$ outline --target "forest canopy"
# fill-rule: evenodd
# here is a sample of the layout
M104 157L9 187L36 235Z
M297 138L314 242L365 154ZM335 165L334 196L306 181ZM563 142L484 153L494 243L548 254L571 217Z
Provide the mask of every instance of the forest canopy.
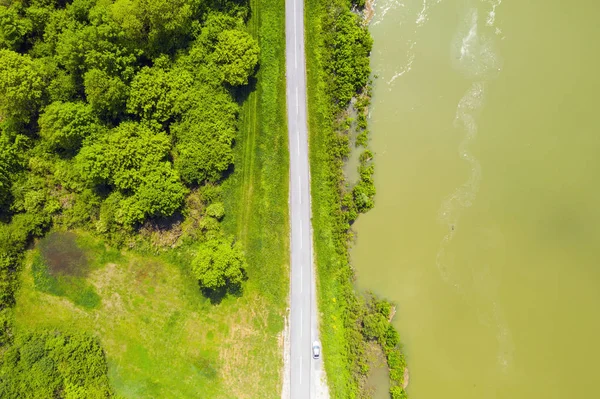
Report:
M4 219L20 212L35 210L40 218L49 219L65 210L60 206L44 206L49 203L72 203L82 194L95 196L98 205L89 215L79 215L78 220L99 218L102 208L114 208L113 217L101 224L110 230L132 228L152 217L168 217L180 210L189 189L207 182L217 183L232 164L238 107L235 88L246 84L257 67L259 50L257 41L246 32L244 23L249 11L243 1L213 0L73 0L29 0L17 1L3 0L0 6L0 113L2 136L0 143L0 200Z
M6 368L17 367L25 373L8 382L21 385L23 397L46 397L51 390L57 397L76 397L84 387L104 398L107 394L103 355L97 344L84 338L71 338L45 334L13 335L11 328L11 309L14 305L17 276L27 245L54 227L61 229L84 228L120 246L125 237L132 237L149 224L184 219L193 240L211 239L199 246L189 273L211 288L242 281L245 260L241 247L221 232L218 221L224 216L223 204L210 196L232 166L238 114L245 86L258 69L259 45L245 27L250 12L247 0L0 0L0 396L14 394L7 391ZM66 363L65 356L92 348L96 368L86 376ZM37 369L42 366L51 373L46 375ZM45 347L45 354L35 354Z

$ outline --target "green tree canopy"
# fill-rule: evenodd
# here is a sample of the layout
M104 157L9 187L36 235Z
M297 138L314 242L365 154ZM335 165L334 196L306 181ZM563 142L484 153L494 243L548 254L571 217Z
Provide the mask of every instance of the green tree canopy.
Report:
M107 366L105 356L97 339L83 334L73 335L67 335L52 331L32 334L23 334L18 336L14 345L10 347L4 355L0 367L0 396L4 398L55 398L57 392L61 392L63 398L84 398L97 399L110 397L111 391L107 374Z
M368 313L363 319L363 333L367 339L374 339L380 341L384 339L389 323L387 319L383 315L379 313Z
M32 31L33 27L31 20L27 18L22 17L17 10L18 2L9 7L0 4L0 48L4 48L14 50L18 50L19 48L24 42L26 35Z
M327 36L325 45L329 47L331 52L331 61L325 64L330 76L333 92L337 93L337 105L344 109L355 94L366 85L370 74L369 56L372 46L372 39L367 30L359 21L359 15L347 10L336 16L335 33Z
M77 94L77 84L72 75L60 68L56 67L51 70L51 77L47 89L50 101L59 101L68 102L75 98Z
M114 119L123 113L129 94L129 87L118 77L111 77L106 72L96 69L92 69L85 74L84 79L85 96L95 113L99 116L106 119Z
M258 62L259 52L258 42L249 33L239 30L225 30L219 34L217 44L214 53L214 59L223 74L223 80L227 83L233 86L237 86L247 84L249 76L252 75Z
M164 161L170 148L170 139L163 133L157 133L145 125L133 122L124 122L94 143L83 147L77 156L77 160L83 176L94 184L108 184L122 190L134 190L142 181L143 173L153 170L157 165Z
M219 34L225 30L240 29L244 29L244 23L243 19L219 12L209 12L206 16L199 36L190 53L194 53L194 48L203 47L207 51L212 53L214 50L218 40Z
M143 221L147 216L169 216L182 206L187 191L180 181L178 173L173 169L170 162L166 160L170 146L170 138L165 134L156 132L144 125L132 122L126 122L99 138L97 142L83 147L76 158L76 165L82 178L92 185L107 185L117 190L123 197L117 219L121 224L130 225Z
M198 16L203 2L187 0L116 0L111 7L111 11L114 18L120 25L127 36L144 47L147 52L154 55L169 52L186 44L186 39L192 31L194 16Z
M166 161L157 165L151 170L144 173L142 179L141 183L135 190L133 195L126 198L120 202L120 208L117 212L116 220L121 224L130 226L142 222L148 217L163 217L170 216L182 206L187 190L181 183L178 175L176 171L172 169L171 164Z
M7 141L0 137L0 207L4 207L7 203L10 197L11 186L12 182L12 173L14 172L15 156L13 149Z
M225 214L225 210L224 206L222 202L217 202L211 204L207 206L205 210L205 214L218 220L222 219L223 218Z
M89 23L78 20L72 17L66 19L56 33L55 58L57 62L73 75L80 76L88 70L95 69L101 70L112 76L117 76L125 80L129 80L135 72L135 64L141 52L128 44L119 25L113 20L108 9L101 3L89 10Z
M192 270L195 276L203 287L210 289L218 289L231 284L241 284L247 264L241 246L239 242L234 243L232 238L222 237L216 237L208 240L200 245L196 256L192 263Z
M156 67L149 68L145 67L136 75L131 84L131 90L127 108L128 112L138 116L143 119L152 120L163 124L173 117L180 114L186 110L189 106L190 89L194 80L191 73L183 69L179 68L169 71Z
M82 102L54 102L45 108L39 119L40 131L40 136L49 144L51 148L72 151L78 149L81 145L83 139L97 132L100 127L95 117L93 116L91 106Z
M188 183L195 183L214 182L220 179L223 172L227 170L233 162L232 144L235 136L235 122L239 108L226 91L216 91L198 88L197 95L198 99L193 108L188 111L181 122L171 125L171 131L177 141L175 152L175 167L179 172L183 180Z
M0 118L3 119L11 118L18 122L29 122L31 118L37 110L41 103L44 85L44 81L39 69L39 65L27 55L22 55L10 50L0 50L0 94Z

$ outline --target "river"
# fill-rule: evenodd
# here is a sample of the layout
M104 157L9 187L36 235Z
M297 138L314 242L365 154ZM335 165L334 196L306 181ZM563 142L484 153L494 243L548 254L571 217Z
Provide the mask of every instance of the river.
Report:
M600 352L600 130L598 114L600 42L599 2L583 0L561 1L377 0L370 29L374 38L372 66L375 76L373 103L370 116L371 146L376 154L376 207L353 225L358 236L351 252L359 288L372 290L398 304L398 312L394 322L401 335L410 371L409 395L414 399L476 399L596 398ZM386 397L383 387L377 397Z

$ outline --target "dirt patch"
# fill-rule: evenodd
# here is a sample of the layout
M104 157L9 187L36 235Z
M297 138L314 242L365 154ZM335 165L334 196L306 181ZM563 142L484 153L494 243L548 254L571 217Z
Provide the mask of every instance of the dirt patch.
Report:
M114 263L108 263L105 267L101 269L94 272L89 281L95 286L98 291L102 294L112 285L113 285L119 271L118 269L118 265Z
M283 355L283 363L284 367L282 369L282 384L281 399L287 399L291 397L290 385L291 384L290 377L290 319L289 321L290 308L287 308L285 318L284 325L284 329L278 337L278 346Z
M176 248L180 243L180 239L183 233L182 224L182 220L179 218L169 218L171 219L156 220L147 222L140 228L139 232L141 236L149 239L152 246L157 252L159 249Z
M103 268L94 272L90 277L90 282L97 290L102 298L103 308L109 312L113 317L120 318L125 312L125 308L123 300L121 296L116 290L122 283L125 277L122 271L117 264L109 263Z
M159 272L161 266L158 262L150 261L146 261L143 265L139 264L132 265L132 273L137 284L147 284L150 280L154 280Z
M49 273L54 276L62 275L67 276L82 277L86 276L89 270L88 265L88 260L84 252L77 244L75 234L70 232L54 232L49 235L38 243L39 248L45 264L47 265Z
M364 22L367 26L370 23L374 15L374 6L375 0L366 0L365 4L364 13Z
M397 311L396 307L394 304L391 309L389 319L388 317L388 322L391 323Z

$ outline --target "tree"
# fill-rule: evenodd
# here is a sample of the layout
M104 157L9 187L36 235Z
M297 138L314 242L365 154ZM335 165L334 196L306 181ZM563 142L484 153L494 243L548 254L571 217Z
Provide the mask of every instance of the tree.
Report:
M8 7L0 4L0 48L5 48L13 50L18 50L23 43L26 35L32 31L33 27L31 20L21 17L14 6Z
M352 193L356 207L358 211L364 213L373 208L374 204L374 200L373 199L376 193L373 177L374 171L374 165L366 159L361 159L361 163L359 166L360 179L353 189Z
M190 51L190 55L194 53L196 49L203 48L205 52L213 52L215 48L220 33L226 30L239 29L244 29L244 22L242 18L237 17L219 12L209 12L205 19L199 36Z
M258 42L248 33L243 31L234 29L221 32L218 37L218 41L213 55L216 63L220 66L223 76L223 80L227 83L233 86L237 86L247 84L249 76L253 73L258 62L259 52Z
M368 339L374 339L382 343L385 337L389 323L385 317L379 313L368 313L363 319L363 335Z
M81 145L83 139L99 131L100 127L95 117L93 116L91 106L80 102L55 102L46 107L39 119L40 131L40 136L47 141L51 148L72 151L77 150Z
M17 334L14 345L7 348L0 363L0 396L8 398L52 398L56 397L75 398L107 398L112 396L110 385L108 380L106 358L98 340L85 334L76 334L68 335L55 331L42 331L34 333ZM82 392L84 396L76 396Z
M107 119L115 119L123 112L129 93L129 89L125 83L118 77L110 77L107 73L97 69L93 69L84 74L84 81L85 93L87 100L96 114L101 117Z
M326 15L324 23L333 25L331 31L324 36L324 47L328 53L326 54L327 62L323 64L327 70L331 92L336 94L334 101L337 105L338 110L345 109L352 97L367 84L371 72L369 64L369 57L372 46L372 40L366 27L360 22L357 14L346 8L338 13Z
M67 102L72 100L77 95L77 84L71 75L65 71L59 68L55 68L47 88L50 101L60 101Z
M67 20L64 22L68 25L56 33L55 53L54 58L58 64L74 76L81 76L84 72L84 66L85 54L88 48L88 38L83 24L72 20Z
M232 144L235 136L235 124L238 108L226 91L209 90L201 87L195 90L199 99L191 110L187 112L182 121L171 125L171 131L177 141L174 157L175 166L185 183L194 183L215 182L221 178L223 172L227 170L233 162Z
M170 216L182 206L187 191L180 181L178 174L171 167L170 163L165 162L146 172L142 177L140 185L135 190L134 195L128 197L120 202L120 208L117 212L116 216L116 220L123 225L130 226L144 221L148 216L153 217L161 217Z
M391 350L395 348L400 342L400 338L399 334L395 329L392 324L388 324L388 326L387 330L385 334L385 347L387 350Z
M187 140L179 142L176 147L175 167L180 173L184 181L189 184L195 183L202 184L208 182L217 182L233 162L232 138L224 135L219 136L218 132L212 132L203 130L195 125L177 125L177 131L181 130L185 126L190 134L195 136L197 140Z
M390 387L390 393L391 399L405 399L408 397L407 396L405 392L402 388L401 386L397 385Z
M141 50L133 48L125 42L121 27L113 20L107 7L102 5L97 5L89 11L89 22L77 20L74 16L67 18L60 32L55 34L56 61L73 75L79 77L87 71L93 69L98 69L105 72L111 76L117 76L127 81L134 76L137 57L141 54ZM75 14L80 13L85 11L75 12Z
M234 243L232 238L220 237L210 239L201 245L195 258L192 263L192 270L195 276L203 287L214 290L230 285L240 284L243 279L245 269L247 265L241 246L239 242Z
M218 220L222 219L225 213L224 205L220 202L216 202L211 204L207 206L205 211L206 215L207 215L214 218Z
M189 107L189 101L190 89L193 83L193 77L188 71L181 69L177 69L169 71L156 67L149 68L145 67L136 75L131 84L131 90L129 100L127 104L127 111L143 119L152 120L162 124L166 122L173 117L180 114Z
M4 208L10 197L10 193L12 181L11 177L14 170L14 153L9 143L1 137L0 140L0 207Z
M201 2L186 0L116 0L111 8L112 16L120 25L129 38L134 40L148 52L153 55L172 52L174 49L181 48L186 44L186 40L191 32L195 15L198 16L199 8Z
M92 186L107 185L117 190L120 195L119 209L116 213L116 220L123 225L132 225L142 221L149 216L169 216L182 206L187 191L180 181L178 173L172 169L171 163L166 160L170 147L170 139L166 134L154 131L145 125L133 122L126 122L101 137L94 144L85 145L76 157L76 166L82 179Z
M38 64L27 55L22 55L10 50L0 50L0 94L0 117L3 119L11 118L18 122L28 123L40 105L42 99L44 84L43 78L39 71Z
M156 168L166 157L170 148L169 138L163 133L156 133L145 125L133 122L124 122L94 143L83 147L76 158L82 176L93 184L107 184L122 190L134 190L141 184L144 174Z
M86 46L84 63L86 70L94 69L99 69L106 72L112 76L117 76L126 81L130 81L138 67L136 64L138 57L143 54L143 50L133 45L130 40L127 40L125 33L122 28L114 19L108 6L102 3L98 3L89 11L89 18L91 26L86 26L83 30L86 37L85 47Z

